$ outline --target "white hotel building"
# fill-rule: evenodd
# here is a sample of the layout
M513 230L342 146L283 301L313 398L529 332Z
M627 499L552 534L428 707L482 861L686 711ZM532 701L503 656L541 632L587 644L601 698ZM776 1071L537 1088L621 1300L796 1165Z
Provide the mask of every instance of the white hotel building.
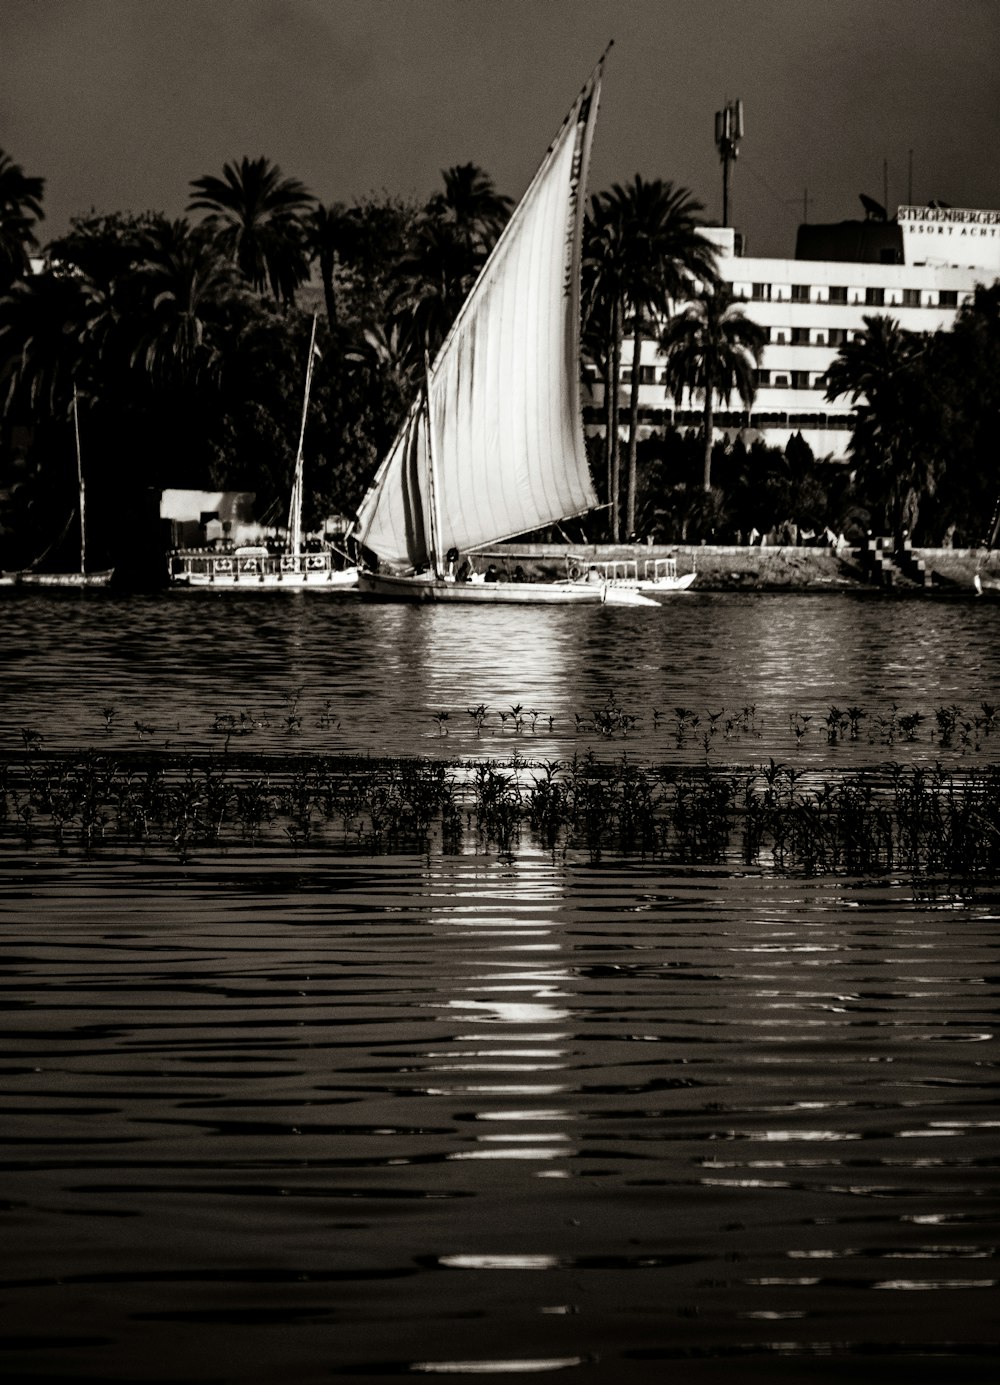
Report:
M769 332L749 417L735 395L728 406L717 403L716 437L737 435L783 449L792 435L800 432L817 458L843 459L850 441L852 408L848 397L826 402L824 376L842 344L864 329L863 317L883 313L895 318L904 330L927 333L951 328L959 307L970 298L977 284L990 284L1000 277L1000 212L902 205L893 221L872 220L800 226L795 259L759 258L737 254L739 240L733 228L707 228L705 234L719 247L718 272L747 303L744 312ZM653 339L642 345L640 420L644 433L661 426L701 427L702 411L699 399L676 401L665 394L663 360ZM587 414L588 432L604 421L598 385ZM622 403L627 408L629 368L623 371Z

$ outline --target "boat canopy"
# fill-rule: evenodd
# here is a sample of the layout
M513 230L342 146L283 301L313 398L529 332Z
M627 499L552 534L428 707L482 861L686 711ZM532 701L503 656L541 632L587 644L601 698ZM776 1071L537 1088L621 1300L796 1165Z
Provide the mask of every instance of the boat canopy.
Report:
M600 63L584 88L490 256L429 371L426 393L414 404L360 508L354 535L383 562L405 570L439 565L449 549L472 550L584 512L597 505L585 454L580 395L580 268L586 177L602 69Z

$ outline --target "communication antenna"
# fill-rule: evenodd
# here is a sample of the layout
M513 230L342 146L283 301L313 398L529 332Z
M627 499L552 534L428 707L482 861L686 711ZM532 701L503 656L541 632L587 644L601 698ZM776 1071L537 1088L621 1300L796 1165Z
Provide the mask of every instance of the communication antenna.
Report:
M742 99L734 102L728 102L722 110L715 113L715 140L723 167L723 197L722 226L729 226L729 187L730 165L738 156L739 143L744 133L743 108Z

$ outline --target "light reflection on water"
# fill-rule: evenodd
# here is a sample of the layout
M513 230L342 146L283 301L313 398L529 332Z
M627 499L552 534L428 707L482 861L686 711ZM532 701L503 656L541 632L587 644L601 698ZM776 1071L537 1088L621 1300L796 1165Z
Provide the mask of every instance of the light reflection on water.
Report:
M4 676L0 692L0 748L18 746L25 724L44 734L48 747L164 745L221 749L215 715L248 712L255 728L241 748L508 756L513 748L540 758L608 745L598 730L577 731L576 715L588 721L611 697L638 720L623 743L643 753L699 759L708 716L726 710L711 752L719 760L830 760L824 720L833 706L865 711L858 742L835 745L838 760L899 756L901 741L885 746L880 725L896 703L900 715L919 713L925 720L905 752L934 758L942 748L931 741L935 709L956 704L971 718L984 702L1000 704L1000 606L965 600L886 600L875 596L690 593L664 608L518 609L405 608L297 594L170 593L148 597L7 594L0 602ZM700 716L700 728L676 748L670 726L678 706ZM752 705L760 714L753 736L721 733L726 719ZM491 712L480 736L468 711L482 702ZM809 717L807 735L794 737L789 720L796 713ZM520 734L514 734L513 705L526 709ZM106 735L102 708L115 708L112 735Z
M952 1380L990 1379L996 1351L997 1127L995 1115L998 978L995 898L918 897L896 882L797 881L620 862L597 866L524 853L509 863L472 856L344 860L231 853L185 864L8 858L3 882L3 1121L7 1151L2 1348L13 1377L270 1381L561 1372L598 1382L661 1380L667 1368L717 1382L785 1358L824 1362L824 1379L859 1380L887 1363Z

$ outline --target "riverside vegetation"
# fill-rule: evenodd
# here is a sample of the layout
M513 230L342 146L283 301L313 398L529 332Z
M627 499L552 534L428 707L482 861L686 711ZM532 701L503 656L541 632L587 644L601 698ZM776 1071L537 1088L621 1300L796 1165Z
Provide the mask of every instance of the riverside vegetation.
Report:
M897 708L871 717L860 706L830 707L825 716L796 711L788 719L788 740L798 749L808 737L826 748L821 769L775 761L754 765L744 753L760 733L760 714L754 706L701 713L682 707L643 714L626 710L612 694L603 705L574 717L580 748L568 758L548 759L526 753L532 738L553 729L553 718L520 704L494 709L484 704L431 715L440 748L459 726L478 746L503 748L499 755L395 757L294 749L305 716L297 694L287 701L279 723L290 749L257 753L240 748L265 722L249 711L217 714L211 728L222 740L218 753L178 751L151 741L156 729L136 721L134 743L84 751L47 750L42 732L23 727L23 747L0 758L0 842L88 852L166 851L179 857L238 844L262 849L369 852L486 850L508 855L528 846L556 852L639 855L681 865L722 865L808 874L940 876L967 886L1000 878L1000 765L979 763L998 727L998 708L984 702L972 715L955 705L940 705L929 714ZM837 746L902 749L922 742L935 759L837 767ZM664 758L636 757L627 742L640 724L664 737ZM339 731L340 721L325 702L314 724L322 731ZM104 707L102 735L113 737L117 713Z

